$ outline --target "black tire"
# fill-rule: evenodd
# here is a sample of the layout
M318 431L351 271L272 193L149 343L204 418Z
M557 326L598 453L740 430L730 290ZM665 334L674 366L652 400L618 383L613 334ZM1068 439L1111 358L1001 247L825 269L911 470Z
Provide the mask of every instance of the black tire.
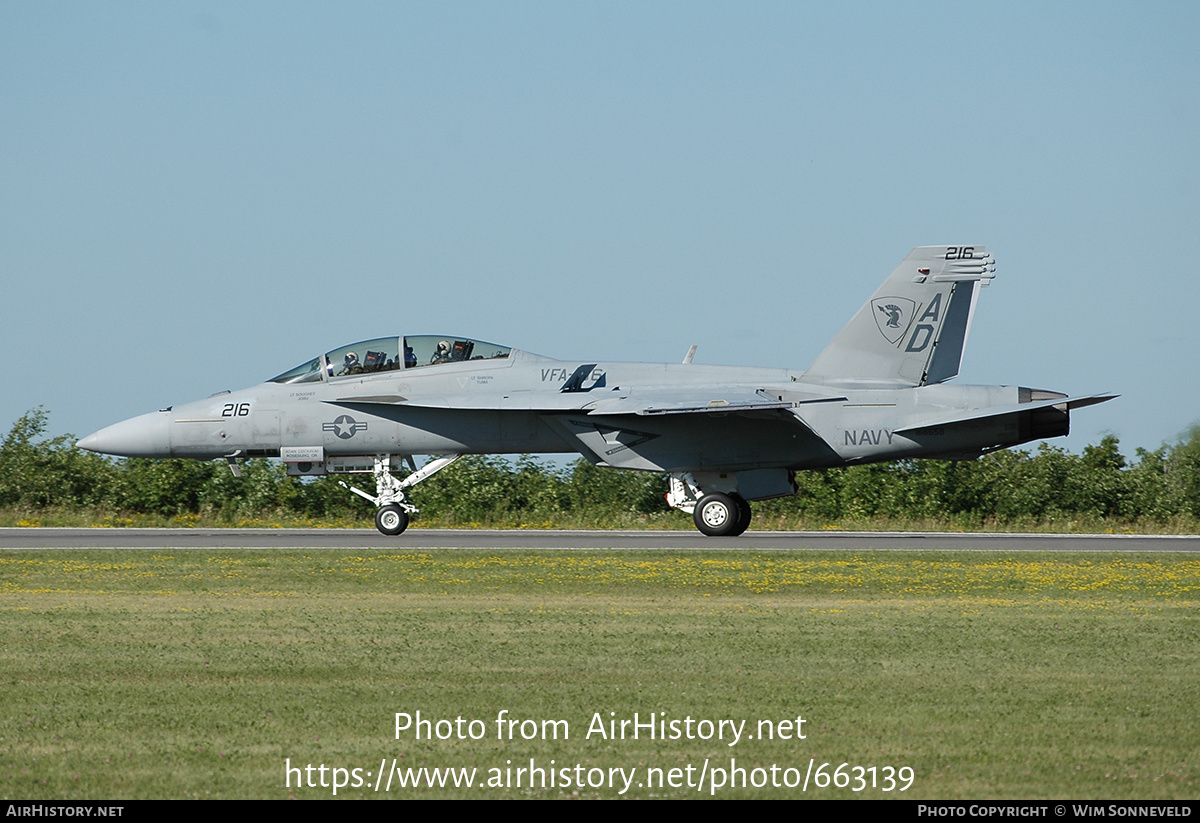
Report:
M747 530L752 520L753 514L749 502L738 494L731 495L739 510L739 521L737 526L733 531L729 533L729 536L739 536Z
M696 506L693 515L694 522L699 531L708 536L727 536L735 534L742 518L739 506L732 496L722 493L714 493L703 496Z
M409 524L409 514L396 504L388 504L378 509L375 516L375 525L382 534L390 536L395 536L403 533Z

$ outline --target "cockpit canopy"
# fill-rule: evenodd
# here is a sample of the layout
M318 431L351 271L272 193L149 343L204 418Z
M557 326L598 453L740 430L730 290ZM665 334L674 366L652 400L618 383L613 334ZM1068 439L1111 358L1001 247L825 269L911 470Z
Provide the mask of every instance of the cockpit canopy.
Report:
M286 384L316 382L323 380L378 372L428 367L454 362L503 359L509 357L511 348L468 338L433 335L386 337L363 341L335 349L272 378L269 382Z

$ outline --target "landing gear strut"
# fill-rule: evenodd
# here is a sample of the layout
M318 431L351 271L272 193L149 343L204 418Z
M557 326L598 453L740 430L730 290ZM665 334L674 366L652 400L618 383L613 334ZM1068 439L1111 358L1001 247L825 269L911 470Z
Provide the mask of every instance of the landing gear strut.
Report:
M749 503L735 491L704 491L691 473L675 473L670 476L670 491L666 497L668 504L673 507L692 514L694 522L699 531L708 536L739 536L747 530L752 520L752 511Z
M371 495L340 480L338 484L378 506L374 524L380 532L389 536L399 535L406 529L413 515L420 511L406 500L405 490L421 482L459 459L462 455L454 454L439 457L409 475L402 481L395 478L390 471L390 455L378 455L374 457L374 475L376 483L376 495Z

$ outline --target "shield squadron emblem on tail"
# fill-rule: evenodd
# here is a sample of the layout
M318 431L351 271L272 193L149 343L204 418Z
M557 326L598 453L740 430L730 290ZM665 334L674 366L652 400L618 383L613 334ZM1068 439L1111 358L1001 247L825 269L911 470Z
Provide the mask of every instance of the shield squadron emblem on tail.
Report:
M871 303L872 312L880 332L891 344L897 344L909 326L915 309L915 302L911 299L899 297L882 297L873 299Z

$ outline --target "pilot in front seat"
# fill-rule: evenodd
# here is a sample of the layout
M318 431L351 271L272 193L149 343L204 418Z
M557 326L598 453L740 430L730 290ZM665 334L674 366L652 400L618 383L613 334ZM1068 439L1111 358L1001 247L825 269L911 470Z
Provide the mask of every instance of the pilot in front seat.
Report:
M434 353L430 360L430 364L435 364L448 362L452 361L450 344L448 340L443 340L438 343Z

